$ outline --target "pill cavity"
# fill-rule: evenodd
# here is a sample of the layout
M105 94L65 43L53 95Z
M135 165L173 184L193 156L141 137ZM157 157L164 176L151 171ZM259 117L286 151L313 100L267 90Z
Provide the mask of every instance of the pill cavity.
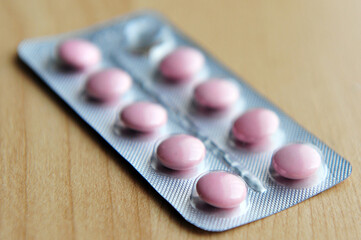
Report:
M127 106L123 109L120 115L121 120L126 127L133 130L141 132L152 132L161 127L167 122L167 113L165 109L161 105L149 102L137 102Z
M67 40L60 44L58 48L58 55L60 59L64 64L76 69L83 69L88 68L95 65L100 61L101 57L101 53L97 46L88 41L80 39L70 39L72 40Z
M220 172L211 172L201 177L198 181L196 185L196 189L199 196L202 200L212 206L219 208L234 208L240 205L245 199L247 195L247 188L245 184L241 178L235 175L225 172L218 171Z
M195 88L194 95L194 99L197 104L202 107L217 110L225 109L232 105L239 97L239 91L237 86L229 81L222 79L212 79L200 84Z
M187 170L193 168L203 161L206 151L204 144L197 138L189 135L181 134L172 136L161 142L157 149L157 157L161 164L166 167L175 170Z
M168 27L163 25L159 20L152 18L146 18L142 17L140 18L136 18L132 20L127 23L124 29L124 36L126 41L125 43L129 48L132 52L140 54L145 54L149 53L150 49L163 43L170 40L172 37L170 31Z
M86 84L86 91L89 96L96 99L103 101L109 101L114 100L118 98L124 94L131 87L132 81L131 77L125 72L119 69L112 68L110 69L105 69L90 75Z
M308 178L316 172L320 168L321 164L321 157L318 151L313 147L307 144L291 144L281 148L273 155L272 160L272 166L277 173L286 178L295 180Z
M202 69L205 61L204 57L201 52L193 48L187 47L180 47L175 50L169 54L161 61L160 66L160 71L162 75L171 81L176 82L181 82L189 79Z
M232 132L234 137L239 141L246 143L255 143L261 141L266 138L270 136L276 132L279 126L279 119L277 115L272 111L267 109L259 108L257 109L252 109L244 113L244 114L237 118L233 125Z

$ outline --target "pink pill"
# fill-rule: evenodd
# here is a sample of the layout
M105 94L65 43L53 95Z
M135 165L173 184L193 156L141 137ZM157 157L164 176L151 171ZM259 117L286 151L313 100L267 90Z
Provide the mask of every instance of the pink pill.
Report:
M212 172L205 175L200 178L197 183L196 188L200 198L205 202L215 207L222 208L233 208L239 206L245 199L247 195L247 188L245 184L241 178L235 175L225 172Z
M122 95L130 88L132 81L130 76L125 72L119 69L114 68L102 70L96 73L91 75L88 80L86 86L86 91L89 96L99 100L106 101L113 100L120 97Z
M153 103L147 102L137 102L128 106L123 109L120 116L123 123L127 128L137 131L142 132L152 132L161 127L167 122L167 113L165 109L161 105Z
M221 79L211 79L207 81L198 85L195 89L194 94L194 98L197 104L201 106L206 108L217 109L223 109L228 107L234 103L239 97L239 92L238 88L234 84L229 81Z
M58 49L58 55L63 62L67 65L74 68L79 69L84 69L95 65L101 60L101 55L100 51L97 46L85 40L77 39L73 39L71 40L67 40L60 45Z
M321 164L321 157L318 151L312 147L306 144L292 144L284 147L277 151L273 156L272 161L272 165L276 172L278 172L282 176L286 178L293 179L303 179L309 177L315 173L319 168Z
M202 69L205 61L202 53L197 50L193 48L187 47L179 47L164 58L160 64L160 70L163 76L171 80L178 82L191 78L193 76Z
M272 111L265 109L257 108L259 109L252 109L246 112L238 118L236 120L233 125L232 132L235 138L240 141L246 143L255 143L262 140L267 137L268 137L277 131L279 124L279 119L277 115Z
M157 156L162 165L168 168L175 170L185 170L190 169L194 167L199 164L203 160L205 156L206 150L204 145L199 139L192 136L182 134L178 135L172 136L161 142L157 149Z

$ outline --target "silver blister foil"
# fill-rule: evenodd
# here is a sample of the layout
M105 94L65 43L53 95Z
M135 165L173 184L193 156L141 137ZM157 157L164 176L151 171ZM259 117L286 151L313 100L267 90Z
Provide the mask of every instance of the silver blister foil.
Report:
M210 231L224 231L268 216L288 208L322 192L347 178L352 171L351 164L306 130L249 86L240 78L236 76L203 49L188 38L156 12L139 12L110 21L84 30L57 36L26 40L19 45L18 52L21 59L61 98L89 125L144 177L155 190L164 198L189 222L202 229ZM238 213L197 208L192 202L191 197L195 181L200 174L216 170L228 171L240 175L248 186L247 207ZM154 148L161 138L178 133L192 134L202 140L208 150L200 172L185 176L159 171L154 166ZM272 155L276 149L293 142L312 144L321 152L323 164L321 176L309 181L298 183L287 181L276 181L270 168ZM236 117L248 109L257 107L267 108L277 113L280 119L280 127L269 142L263 144L250 146L240 145L234 142L230 133L231 126ZM84 88L87 77L91 72L106 67L119 67L131 75L134 82L130 91L124 95L118 103L108 105L89 101L84 94ZM123 130L119 123L119 111L130 102L145 100L161 103L168 111L169 117L167 125L160 131L151 135L132 134ZM179 86L167 84L158 71L158 64L162 58L178 46L190 46L199 49L206 58L206 65L191 82ZM225 78L235 83L241 93L241 97L232 109L220 114L199 111L195 108L192 98L194 86L210 77ZM89 40L100 48L103 58L102 63L95 69L83 72L74 72L60 68L56 53L57 45L67 38L80 38Z

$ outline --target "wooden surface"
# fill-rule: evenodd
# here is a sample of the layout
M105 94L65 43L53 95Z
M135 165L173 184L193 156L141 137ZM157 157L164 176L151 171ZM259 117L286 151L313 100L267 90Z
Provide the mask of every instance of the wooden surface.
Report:
M361 175L361 1L313 1L237 1L176 1L64 0L60 1L38 0L0 0L0 221L0 239L188 239L192 238L227 239L361 239ZM108 147L101 143L96 135L89 133L89 129L54 96L39 81L16 57L16 48L19 42L26 38L56 34L85 27L140 8L149 8L161 11L173 22L291 116L351 162L353 166L353 172L350 178L333 188L289 209L269 217L223 233L210 233L199 230L186 222L142 180L137 173Z

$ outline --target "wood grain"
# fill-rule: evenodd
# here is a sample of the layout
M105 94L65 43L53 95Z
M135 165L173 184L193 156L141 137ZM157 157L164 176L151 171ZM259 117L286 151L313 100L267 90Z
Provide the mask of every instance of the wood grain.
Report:
M294 1L187 1L183 0L171 1L69 0L57 1L35 0L0 0L0 7L0 235L0 239L188 239L192 238L219 239L361 239L361 173L361 2L356 0ZM134 10L148 8L161 11L173 22L227 65L278 106L351 162L353 166L353 172L350 178L333 188L296 206L262 220L222 233L210 233L199 230L186 222L140 178L138 174L94 134L53 94L16 58L16 48L20 41L26 38L56 34L84 27Z

